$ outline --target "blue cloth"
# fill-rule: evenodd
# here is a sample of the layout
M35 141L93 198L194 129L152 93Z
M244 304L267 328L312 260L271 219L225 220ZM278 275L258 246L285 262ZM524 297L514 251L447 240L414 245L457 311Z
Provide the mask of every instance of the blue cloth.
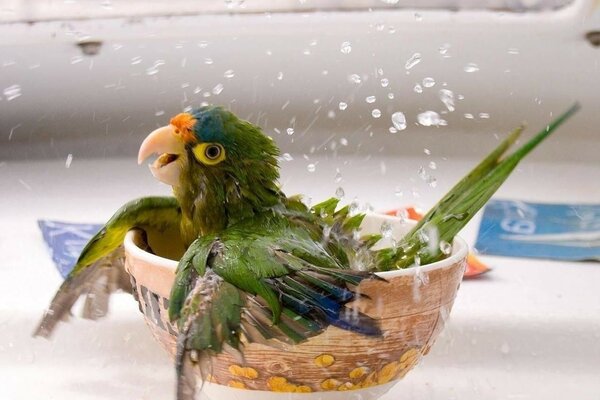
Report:
M67 276L73 268L81 252L85 245L101 228L102 224L89 224L73 223L45 220L39 220L38 224L42 232L43 237L49 248L51 253L52 259L63 278Z
M533 203L510 200L492 200L485 207L475 248L482 254L518 257L529 257L575 261L586 260L600 260L600 205L580 204L549 204Z

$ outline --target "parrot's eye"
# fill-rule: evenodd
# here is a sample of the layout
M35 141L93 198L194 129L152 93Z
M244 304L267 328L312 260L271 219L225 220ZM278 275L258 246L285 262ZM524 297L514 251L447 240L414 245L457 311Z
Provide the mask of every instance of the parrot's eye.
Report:
M219 163L225 159L225 150L221 144L217 143L199 143L193 150L196 159L200 162L207 165L215 165Z

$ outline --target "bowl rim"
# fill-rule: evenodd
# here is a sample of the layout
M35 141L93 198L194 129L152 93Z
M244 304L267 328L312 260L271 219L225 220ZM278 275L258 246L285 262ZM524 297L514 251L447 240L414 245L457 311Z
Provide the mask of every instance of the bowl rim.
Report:
M448 268L457 263L466 259L468 252L468 247L465 241L459 236L455 236L453 243L451 255L445 259L429 264L422 266L388 271L376 272L377 275L383 278L390 278L398 276L403 276L420 274L438 269ZM126 234L124 241L124 246L127 254L131 254L134 258L139 259L150 265L155 265L170 271L171 269L174 275L178 264L178 261L149 253L137 246L134 239L139 233L139 229L131 229ZM410 221L397 217L384 214L368 213L365 218L376 219L406 225L414 225L417 221Z

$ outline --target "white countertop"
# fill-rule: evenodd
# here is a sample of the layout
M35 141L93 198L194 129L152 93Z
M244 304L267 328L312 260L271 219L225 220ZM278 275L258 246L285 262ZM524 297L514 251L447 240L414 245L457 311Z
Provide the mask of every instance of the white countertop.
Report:
M133 160L79 160L76 156L68 169L63 161L0 163L0 255L0 368L3 378L0 387L0 399L170 399L174 393L174 375L171 363L151 338L134 301L127 295L115 295L110 317L96 323L75 318L68 324L62 324L51 341L30 338L31 332L60 282L36 223L41 218L93 222L103 222L124 202L135 197L168 192L168 188L155 182L145 167L138 167ZM389 399L600 399L600 264L556 262L530 259L482 257L494 270L480 280L463 282L447 326L429 355L382 399ZM431 206L475 161L440 159L434 155L407 159L342 157L305 160L300 156L283 164L281 181L288 194L303 192L318 200L334 195L337 187L343 186L348 200L356 197L362 202L370 202L376 210L385 210L404 205ZM496 197L535 201L600 203L600 164L555 164L523 163ZM437 179L437 187L432 188L418 177L418 168L422 165ZM462 234L472 244L479 222L473 221ZM309 162L316 163L316 171L311 173L306 170ZM335 183L336 167L341 171L342 181ZM428 169L429 161L437 162L437 170ZM401 197L396 196L397 187L405 194Z

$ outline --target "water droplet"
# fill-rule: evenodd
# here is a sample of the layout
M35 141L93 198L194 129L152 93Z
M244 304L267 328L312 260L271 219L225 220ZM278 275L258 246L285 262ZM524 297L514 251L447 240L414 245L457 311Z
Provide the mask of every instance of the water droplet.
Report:
M450 44L448 43L446 43L441 46L440 46L438 50L441 55L447 55L447 53L450 47Z
M365 101L370 104L375 102L376 100L376 96L369 96L365 98Z
M470 73L479 71L479 67L477 64L473 63L468 63L463 69L465 70L463 71Z
M423 152L425 153L423 154L430 155L431 155L431 150L427 148L424 148Z
M413 90L416 93L422 93L423 91L423 89L421 85L417 83L414 87Z
M380 81L382 87L386 88L389 84L389 80L386 78L382 78Z
M304 55L310 55L311 53L310 49L304 49L303 52Z
M390 92L390 94L389 92L387 98L388 96L388 99L392 100L390 99L394 99L394 94Z
M336 169L336 173L334 177L334 182L338 183L342 181L342 175L339 169Z
M381 116L381 111L378 109L373 109L371 115L375 118L380 118Z
M73 64L77 64L83 62L84 58L81 56L75 56L71 58L70 63Z
M281 80L280 81L282 80L284 76L283 72L278 72L277 76L277 80Z
M15 84L8 87L3 90L3 93L7 101L10 101L15 99L21 96L22 94L21 90L21 86L19 84Z
M362 80L361 81L361 77L357 74L352 74L348 76L348 80L353 83L360 84Z
M517 48L509 48L508 50L508 54L514 55L518 55L519 53L519 49Z
M434 111L425 111L425 112L418 114L417 118L419 123L424 126L434 126L445 125L446 123L447 122L442 119L441 119L438 113Z
M407 125L406 118L403 112L396 112L392 114L391 118L394 128L398 130L399 131L406 129Z
M434 177L429 175L425 180L428 185L433 188L437 187L437 179Z
M223 84L219 83L212 89L212 94L217 95L218 95L222 92L224 88Z
M488 113L479 113L479 118L484 119L488 119L490 118L490 114Z
M398 131L395 127L391 126L393 127L389 127L388 130L390 133L394 134L398 132Z
M149 77L150 76L157 74L159 71L159 67L165 64L165 62L166 61L158 59L160 60L156 60L152 66L146 69L146 73Z
M198 43L198 47L202 48L206 48L208 46L208 42L206 41L201 41Z
M395 196L401 198L399 197L403 197L403 193L404 194L400 187L396 187L394 192ZM405 211L404 209L403 211Z
M198 94L202 91L202 87L201 89L198 85L193 91L194 94Z
M409 70L412 68L420 62L422 57L420 53L415 53L406 61L405 65L405 69L408 70Z
M344 54L349 54L352 50L352 46L350 42L346 41L341 44L341 46L340 51Z
M208 57L204 59L204 63L207 65L212 65L214 62L212 58L208 58Z
M231 69L228 70L224 72L224 77L229 79L234 77L235 75L234 71Z
M377 23L375 27L377 31L381 31L380 32L384 30L385 28L385 24L381 23Z
M474 119L474 118L473 114L469 113L465 113L464 116L467 119Z
M342 187L338 187L336 190L335 195L336 198L341 199L345 196L345 192L343 188Z
M339 110L343 111L347 109L348 104L344 102L340 102L338 106L339 106Z
M391 238L392 236L393 230L391 222L385 221L381 224L380 228L380 232L383 238Z
M426 88L430 88L434 86L435 84L435 82L434 78L429 77L425 77L422 82L424 87Z
M421 179L424 180L426 179L428 175L427 174L424 167L423 166L419 166L418 170L418 174Z
M451 90L447 89L440 89L439 93L439 97L448 110L448 111L453 112L455 109L454 94Z
M293 159L293 158L290 153L283 153L282 158L283 160L288 161L292 161Z
M348 144L348 140L345 138L341 138L340 140L340 144L344 146L347 146Z
M307 170L312 173L313 171L314 173L316 169L316 165L313 163L311 163L307 165Z
M443 240L439 242L440 250L443 254L447 255L451 254L452 250L452 246L451 244Z
M65 162L65 166L66 168L70 168L73 158L73 156L70 152L67 157Z
M432 160L429 164L429 168L433 170L436 170L437 168L437 164L433 161Z
M291 127L288 127L286 131L288 135L293 135L294 131L295 130Z
M165 114L165 111L164 110L160 110L155 112L155 116L161 116Z

